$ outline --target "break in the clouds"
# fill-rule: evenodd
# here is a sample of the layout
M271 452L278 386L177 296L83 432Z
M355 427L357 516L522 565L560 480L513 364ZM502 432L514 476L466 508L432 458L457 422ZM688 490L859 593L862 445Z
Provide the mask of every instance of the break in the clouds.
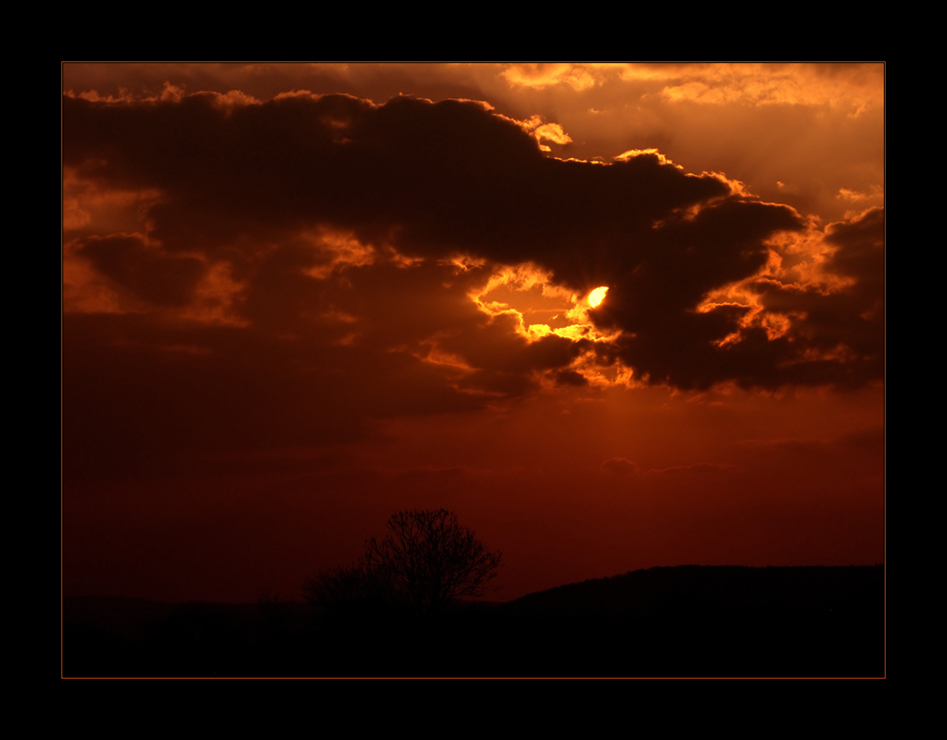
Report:
M858 386L883 377L883 211L878 209L821 230L789 206L761 201L722 174L693 173L655 151L627 152L608 163L555 158L543 141L567 143L569 134L553 122L513 120L478 102L397 97L382 105L347 95L285 94L263 103L241 94L168 94L158 99L63 99L63 158L66 174L64 418L95 433L66 435L72 471L96 467L97 449L129 462L170 449L298 444L360 436L369 418L471 408L547 386L628 381L699 390L723 383L771 389L790 384ZM605 302L592 309L584 298L600 285L609 288ZM141 417L152 421L128 435L122 420Z

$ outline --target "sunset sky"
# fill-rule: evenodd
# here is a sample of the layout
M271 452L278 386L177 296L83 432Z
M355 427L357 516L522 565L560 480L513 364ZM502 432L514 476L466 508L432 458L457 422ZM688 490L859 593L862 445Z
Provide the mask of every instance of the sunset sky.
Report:
M884 563L885 188L883 64L65 64L62 68L62 536L64 593L251 602L265 592L296 600L307 574L353 561L397 509L449 508L504 560L492 599L508 600L538 589L660 565L842 565Z

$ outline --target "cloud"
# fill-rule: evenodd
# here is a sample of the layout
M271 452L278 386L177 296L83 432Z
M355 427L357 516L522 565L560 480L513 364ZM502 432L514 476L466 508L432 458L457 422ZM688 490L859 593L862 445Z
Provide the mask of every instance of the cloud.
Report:
M604 461L601 465L601 468L604 472L619 476L637 476L640 472L636 463L624 457L615 457Z
M207 325L136 314L67 314L63 320L63 471L68 480L143 474L169 475L199 471L230 449L248 451L350 443L375 434L375 421L398 416L467 411L484 407L485 399L454 388L441 370L408 354L351 344L300 340L257 328Z
M712 176L690 176L647 156L607 167L544 158L534 139L513 122L470 102L448 101L438 103L399 97L380 107L348 96L293 95L262 104L223 109L211 93L171 101L105 104L70 98L64 100L64 158L87 178L159 188L165 197L149 210L154 237L170 250L218 250L235 245L244 236L307 224L329 224L357 231L363 241L390 240L401 252L430 258L465 252L508 264L532 260L557 272L556 279L583 288L587 280L579 271L597 266L598 273L631 266L621 256L636 235L647 235L653 223L728 193L726 184ZM577 259L576 249L591 242L603 260Z
M165 254L159 249L149 248L145 240L138 234L88 238L82 242L77 251L79 255L88 259L98 271L118 285L144 300L158 304L179 306L188 304L198 283L204 273L203 261L196 258Z
M262 102L241 94L186 93L178 90L148 99L63 97L63 156L74 217L64 260L99 276L72 286L64 325L64 454L91 471L97 458L85 439L104 439L144 466L151 449L190 459L224 446L299 445L369 435L374 420L394 415L468 409L529 392L544 383L579 386L589 382L589 363L628 370L640 381L699 389L726 382L769 388L789 383L858 385L882 377L883 214L879 211L826 228L824 269L844 279L845 288L801 287L764 276L780 235L812 229L792 208L748 197L722 175L691 173L649 150L610 164L548 158L526 126L473 101L397 98L382 105L347 95L287 94ZM582 315L591 331L523 329L523 311L482 311L475 299L502 269L528 265L566 296L608 286L607 300ZM704 305L708 295L736 284L751 286L756 302ZM107 301L77 294L105 285L115 292L109 316L93 313ZM135 415L151 422L134 440L122 431ZM770 313L789 326L779 337L765 330ZM90 192L111 210L106 218L87 209Z
M856 387L884 377L884 208L872 208L852 220L830 224L825 230L825 243L834 251L824 264L826 273L843 279L840 284L829 290L818 284L799 284L777 281L760 281L757 286L763 307L770 312L792 317L788 331L775 343L781 351L780 369L787 382L806 384L833 383L841 386Z
M853 431L840 435L813 439L791 438L757 439L748 439L737 441L739 445L758 450L785 450L811 454L856 452L875 456L876 459L884 459L885 430L883 426L869 426L869 427Z

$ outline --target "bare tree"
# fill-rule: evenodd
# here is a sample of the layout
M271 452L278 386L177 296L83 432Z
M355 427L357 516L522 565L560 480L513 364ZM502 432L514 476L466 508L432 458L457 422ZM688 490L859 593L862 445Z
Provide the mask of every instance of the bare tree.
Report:
M445 509L401 512L392 515L387 523L388 534L381 540L373 538L365 542L365 553L355 564L322 572L306 581L304 591L308 601L327 613L343 615L352 611L376 610L384 605L409 607L417 613L428 614L437 612L454 600L483 596L488 581L494 578L501 561L501 553L488 550L471 529L460 525L455 514Z
M363 562L367 571L377 575L400 599L409 603L420 613L430 613L440 609L453 600L483 596L486 584L495 576L501 561L501 553L489 551L472 530L459 524L455 514L445 509L433 511L401 511L393 515L387 523L388 534L380 541L374 538L367 541Z

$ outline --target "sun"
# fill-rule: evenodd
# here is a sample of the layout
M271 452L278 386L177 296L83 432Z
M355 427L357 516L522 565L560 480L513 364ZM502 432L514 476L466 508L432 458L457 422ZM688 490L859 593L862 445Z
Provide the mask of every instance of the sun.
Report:
M603 286L595 289L590 293L587 300L590 306L594 308L600 305L604 299L608 291L608 287Z

